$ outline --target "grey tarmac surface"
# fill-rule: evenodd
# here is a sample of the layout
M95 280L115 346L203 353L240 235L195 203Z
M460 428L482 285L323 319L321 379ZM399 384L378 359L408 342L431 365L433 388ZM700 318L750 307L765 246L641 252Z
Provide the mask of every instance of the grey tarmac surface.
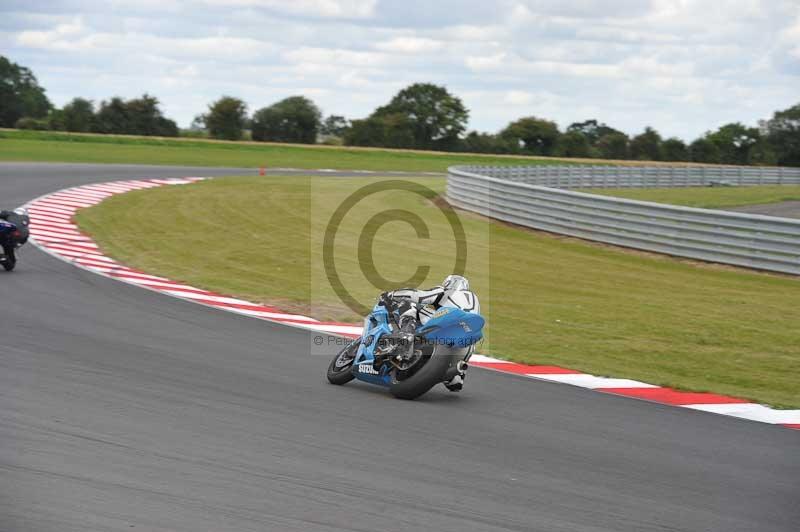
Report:
M523 531L796 531L800 516L800 433L782 428L596 393L588 390L485 371L472 371L463 394L450 394L440 387L416 402L397 401L380 389L355 383L337 388L324 381L328 357L310 355L313 334L207 308L106 279L67 265L29 246L24 250L16 272L0 275L0 301L0 532L131 531ZM28 165L0 164L0 206L15 206L44 193L75 184L138 177L225 174L227 170L73 165Z
M760 214L772 216L791 218L800 218L800 201L784 201L784 202L736 207L731 209L733 211L754 214Z

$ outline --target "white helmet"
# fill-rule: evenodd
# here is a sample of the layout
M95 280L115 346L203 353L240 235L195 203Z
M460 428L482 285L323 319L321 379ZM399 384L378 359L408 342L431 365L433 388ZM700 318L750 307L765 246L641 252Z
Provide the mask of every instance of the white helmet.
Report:
M470 313L480 314L480 305L477 297L470 289L469 282L465 277L457 275L450 275L444 281L442 286L445 289L446 297L441 305L447 307L455 307Z
M448 275L442 283L442 287L449 292L464 290L468 291L470 287L469 282L465 277L458 275Z

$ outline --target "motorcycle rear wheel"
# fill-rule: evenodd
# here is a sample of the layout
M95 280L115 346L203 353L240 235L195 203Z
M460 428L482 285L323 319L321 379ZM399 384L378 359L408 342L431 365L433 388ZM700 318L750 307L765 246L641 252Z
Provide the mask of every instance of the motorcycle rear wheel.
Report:
M395 380L390 387L390 391L396 398L411 400L418 398L439 383L443 382L446 371L464 357L463 349L455 349L440 345L436 347L434 352L423 366L409 377L403 380Z

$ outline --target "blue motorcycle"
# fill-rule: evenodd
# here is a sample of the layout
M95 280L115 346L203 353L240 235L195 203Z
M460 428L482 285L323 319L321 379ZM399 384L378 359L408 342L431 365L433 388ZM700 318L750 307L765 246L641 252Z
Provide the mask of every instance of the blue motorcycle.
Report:
M477 344L483 337L484 318L477 312L474 303L470 312L454 306L440 308L423 324L419 324L413 331L407 331L400 327L398 313L382 302L378 302L364 322L363 335L348 345L334 357L328 368L327 377L331 384L342 385L354 379L385 387L396 397L404 399L415 399L428 391L438 383L443 383L452 391L459 391L468 367L468 360ZM456 388L451 383L455 380L459 383Z
M0 211L0 263L6 271L12 271L16 264L16 250L26 243L29 235L29 224L30 222L27 210L22 207L13 211Z

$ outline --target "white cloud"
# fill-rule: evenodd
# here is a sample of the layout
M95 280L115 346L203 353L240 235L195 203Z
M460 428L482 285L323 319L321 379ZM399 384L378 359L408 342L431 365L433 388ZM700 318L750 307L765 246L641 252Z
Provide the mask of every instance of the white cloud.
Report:
M521 0L517 5L517 14L524 11L539 16L544 15L568 17L584 19L589 18L605 18L612 17L621 18L634 17L641 14L649 9L651 2L647 0L617 0L613 2L592 0Z
M610 78L621 77L626 74L623 65L594 63L575 63L567 61L526 60L518 56L502 52L491 56L469 57L465 60L467 67L476 72L501 72L516 76L534 74L561 75L577 77L602 78Z
M369 18L374 15L377 0L205 0L208 4L229 7L242 7L265 8L288 14L313 17L334 18L349 18L358 19Z
M487 56L481 56L465 57L465 65L472 70L479 72L482 71L490 71L502 68L508 57L507 52L501 52Z
M174 46L174 55L178 57L227 58L240 61L249 60L255 60L274 49L273 45L255 39L219 36L215 37L168 39L156 38L151 43L156 46L162 45Z
M527 105L531 104L534 100L535 94L525 91L513 90L506 93L503 100L508 104L516 106Z
M690 76L693 72L693 65L689 62L662 62L655 56L633 56L621 62L620 67L620 71L634 77L642 79L650 77L667 77L672 78Z
M84 26L79 19L69 24L60 24L50 31L23 31L16 37L16 42L20 47L65 52L91 52L109 55L130 54L156 54L161 57L176 58L195 58L199 60L235 60L240 61L255 60L273 49L273 45L255 39L247 38L219 36L207 36L191 38L163 37L140 33L120 33L95 32Z
M794 57L800 59L800 16L798 16L793 25L783 30L780 35L781 42L787 46L790 54Z
M398 37L391 40L376 44L376 48L382 51L407 54L417 54L434 52L442 49L443 45L441 41L427 38L411 37Z
M302 48L288 50L282 56L287 62L307 65L320 65L328 67L335 67L340 65L359 66L376 66L386 63L388 57L384 54L372 52L366 52L341 49L331 49L315 47L306 47Z
M58 48L62 43L66 43L70 38L80 34L85 30L82 21L79 17L68 23L57 24L54 29L46 31L23 31L18 34L15 41L20 45L35 48L47 48L51 47Z
M680 43L685 41L685 37L662 30L657 30L630 28L623 28L608 25L610 26L589 26L577 28L576 35L580 38L595 41L616 42L620 42L636 44L649 43Z
M136 0L136 2L130 2L130 0L103 0L104 3L116 11L128 9L132 8L137 11L142 11L153 12L151 11L163 12L178 13L184 5L182 0Z
M502 36L502 29L497 26L484 25L480 26L476 25L457 25L443 28L439 33L443 39L455 41L474 41L481 42L494 41Z
M182 78L192 78L198 76L200 70L194 65L185 65L187 66L180 67L175 70L176 75Z
M611 64L581 63L542 61L537 61L527 65L528 70L538 71L544 73L589 78L618 78L625 75L625 69L621 65Z
M753 123L797 102L800 73L800 17L796 0L496 0L491 5L479 0L408 0L392 2L369 0L144 0L140 2L85 0L56 0L26 3L19 0L13 10L4 10L0 44L4 55L32 69L58 105L77 94L102 100L116 94L134 96L146 90L159 96L166 113L185 125L212 100L225 92L244 97L254 110L291 94L305 93L314 97L325 111L355 118L366 116L408 83L427 81L441 84L463 99L471 111L471 128L495 131L517 117L533 113L564 125L594 117L633 134L652 124L666 136L690 138L730 120Z

